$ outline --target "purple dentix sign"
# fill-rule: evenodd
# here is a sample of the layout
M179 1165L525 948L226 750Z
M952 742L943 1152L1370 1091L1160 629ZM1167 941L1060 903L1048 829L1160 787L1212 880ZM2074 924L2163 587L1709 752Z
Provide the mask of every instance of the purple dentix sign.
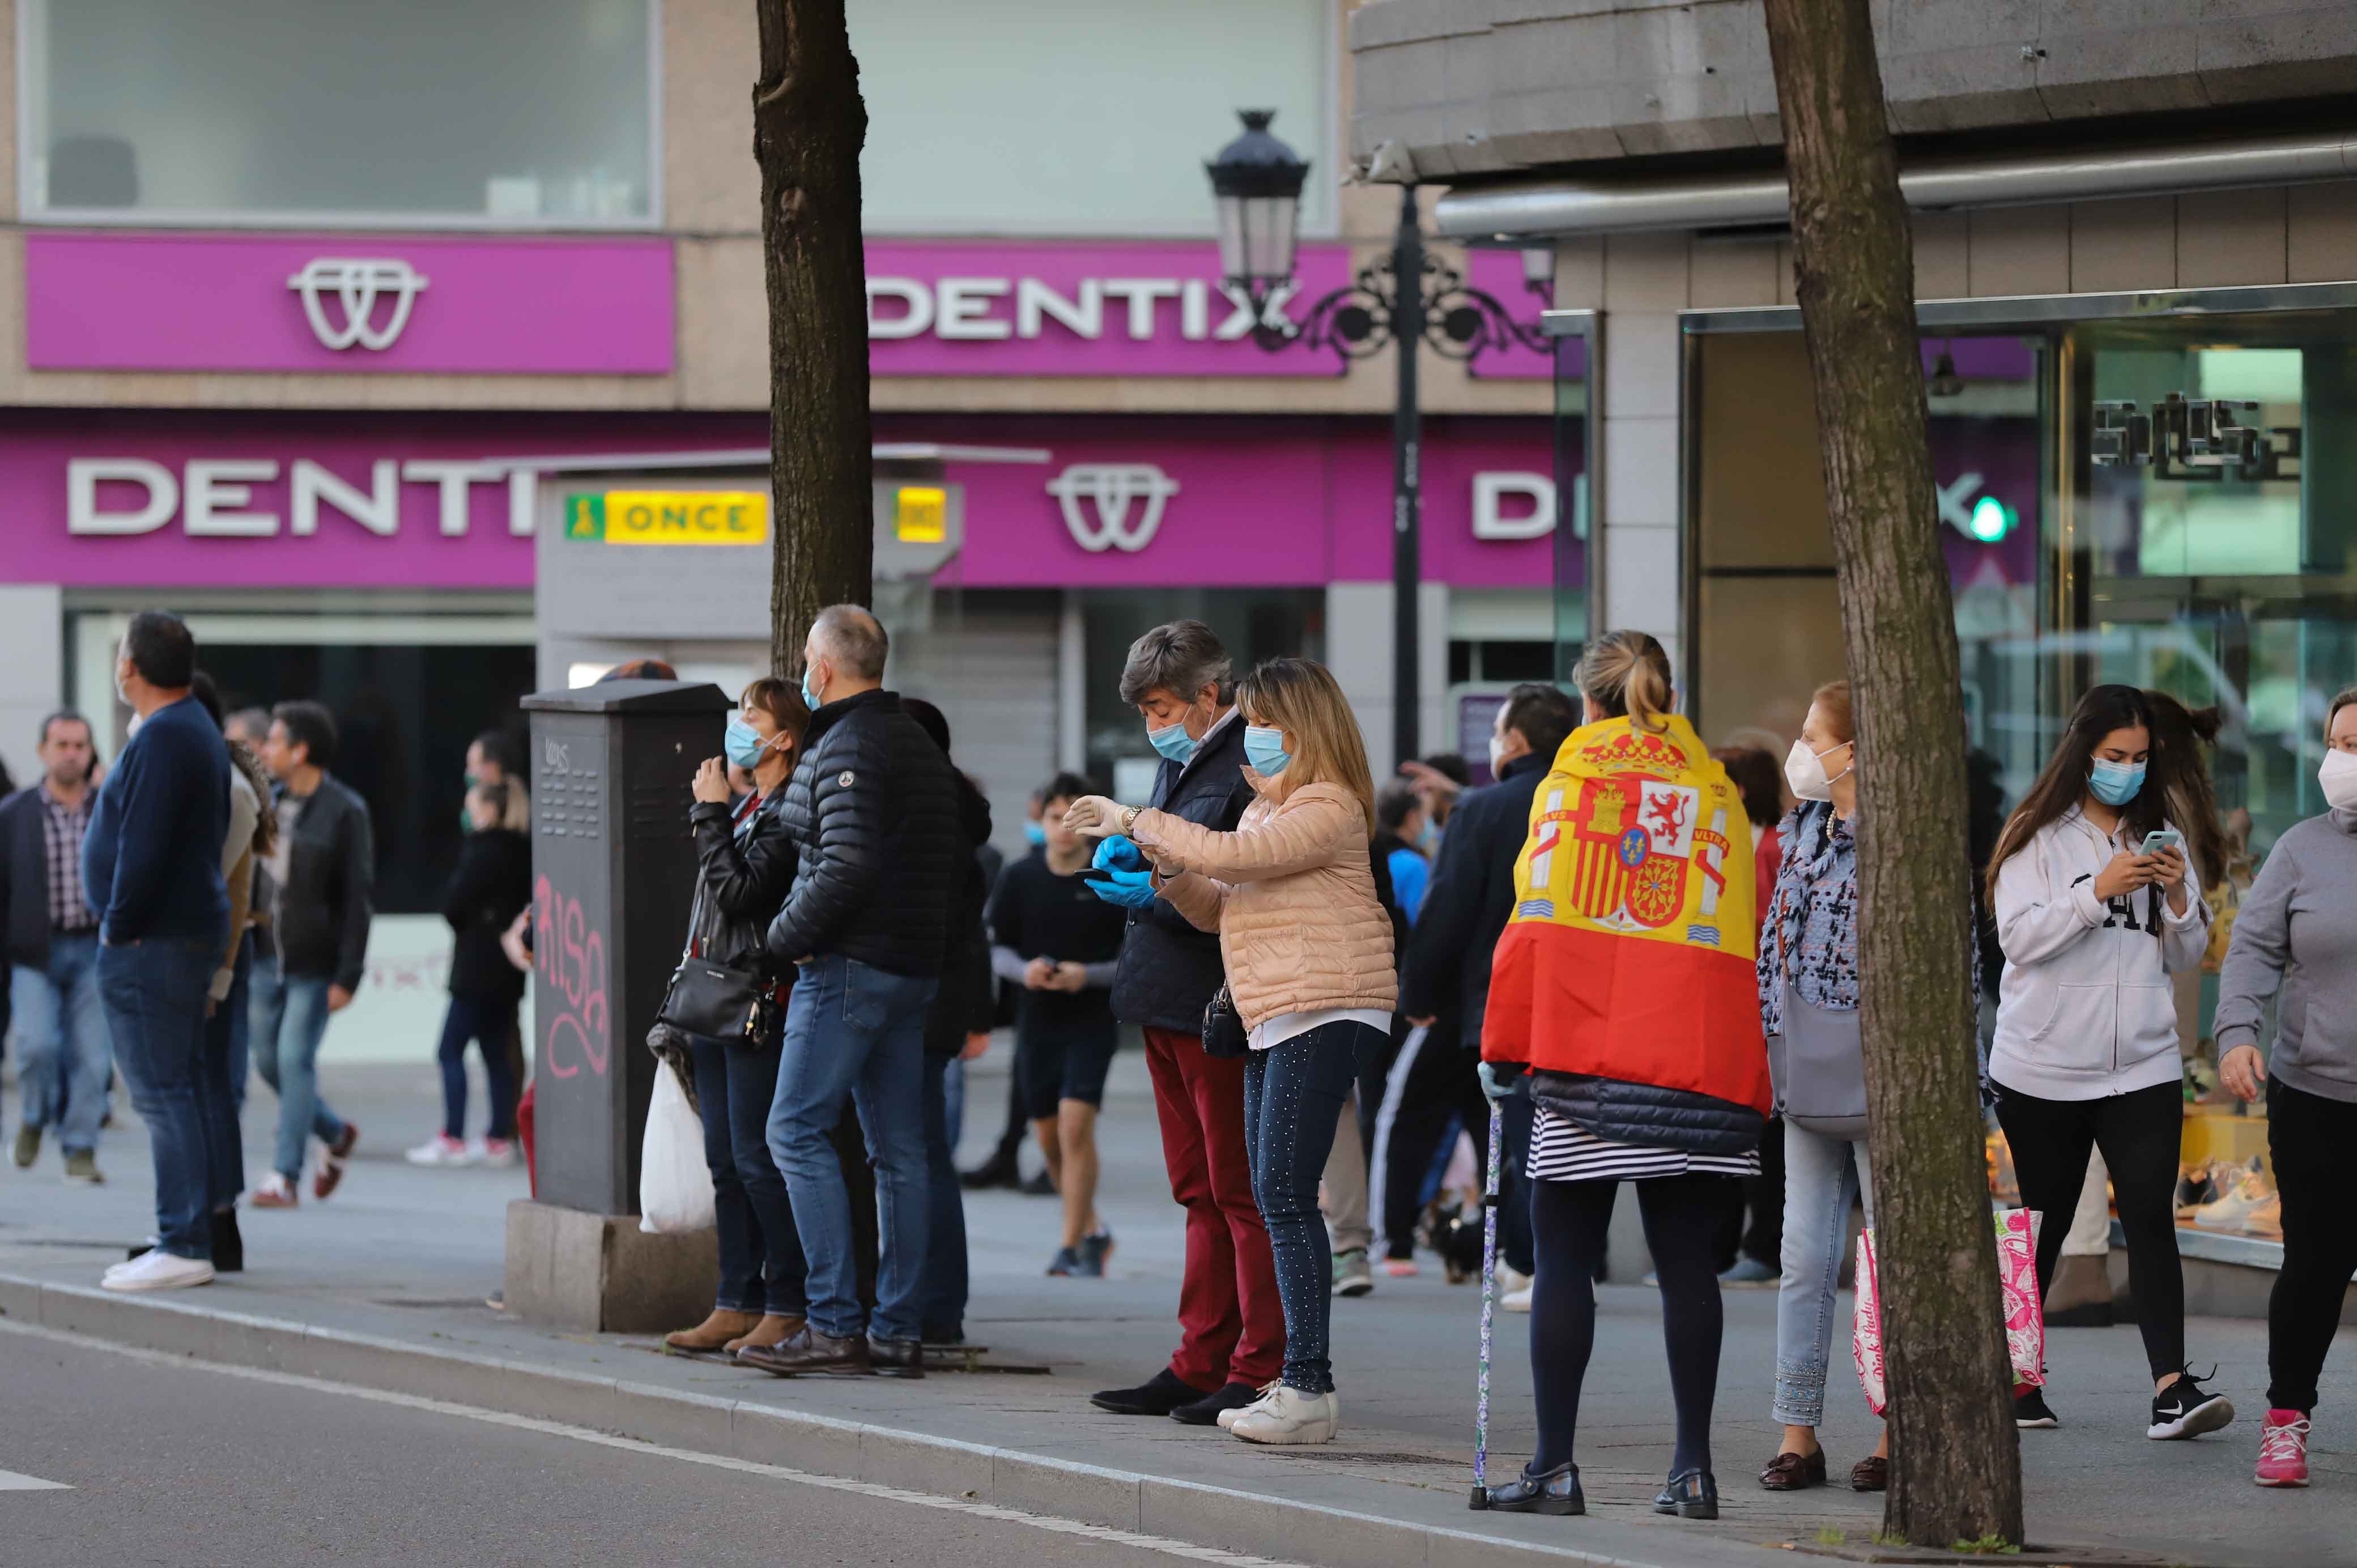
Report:
M674 364L673 252L669 240L460 239L344 233L314 236L177 235L57 232L26 236L27 364L36 370L620 374L669 374Z

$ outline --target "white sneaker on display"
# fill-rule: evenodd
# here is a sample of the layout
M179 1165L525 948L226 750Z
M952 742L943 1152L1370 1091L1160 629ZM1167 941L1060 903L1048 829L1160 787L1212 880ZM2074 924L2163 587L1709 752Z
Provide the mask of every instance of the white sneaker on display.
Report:
M104 1289L124 1292L179 1289L210 1283L216 1275L213 1266L209 1261L183 1258L157 1249L144 1253L137 1259L109 1268L102 1283Z
M451 1166L468 1165L475 1157L467 1143L437 1133L425 1143L406 1152L404 1156L408 1163L422 1166Z
M1332 1441L1339 1428L1340 1403L1336 1393L1312 1394L1281 1385L1275 1391L1242 1413L1230 1429L1235 1436L1253 1443L1285 1445L1322 1444Z
M1216 1423L1222 1431L1232 1431L1236 1422L1247 1412L1259 1410L1268 1403L1282 1385L1280 1380L1273 1380L1260 1387L1260 1397L1247 1405L1220 1412L1216 1417Z

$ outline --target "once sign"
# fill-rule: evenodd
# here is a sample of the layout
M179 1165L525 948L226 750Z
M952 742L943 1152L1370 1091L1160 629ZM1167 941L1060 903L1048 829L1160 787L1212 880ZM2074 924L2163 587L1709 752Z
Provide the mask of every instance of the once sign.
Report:
M702 490L671 492L617 490L566 497L565 538L620 545L748 545L766 542L770 534L770 497L763 492Z

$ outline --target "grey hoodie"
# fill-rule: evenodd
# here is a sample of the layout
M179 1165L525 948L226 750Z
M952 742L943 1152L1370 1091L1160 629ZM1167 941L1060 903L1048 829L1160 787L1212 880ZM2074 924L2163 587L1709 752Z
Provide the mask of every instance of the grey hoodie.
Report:
M2240 909L2222 972L2214 1030L2221 1051L2244 1044L2256 1046L2265 1003L2281 988L2270 1073L2292 1089L2342 1101L2357 1102L2357 811L2338 810L2298 823L2279 837Z

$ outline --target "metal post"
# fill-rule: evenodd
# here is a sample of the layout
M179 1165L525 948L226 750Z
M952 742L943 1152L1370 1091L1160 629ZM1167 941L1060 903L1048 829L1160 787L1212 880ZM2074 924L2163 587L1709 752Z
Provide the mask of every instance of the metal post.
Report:
M1416 360L1425 330L1424 258L1415 185L1402 188L1401 213L1393 254L1393 338L1398 367L1394 417L1394 610L1397 630L1394 679L1394 760L1405 762L1420 752L1420 415Z

